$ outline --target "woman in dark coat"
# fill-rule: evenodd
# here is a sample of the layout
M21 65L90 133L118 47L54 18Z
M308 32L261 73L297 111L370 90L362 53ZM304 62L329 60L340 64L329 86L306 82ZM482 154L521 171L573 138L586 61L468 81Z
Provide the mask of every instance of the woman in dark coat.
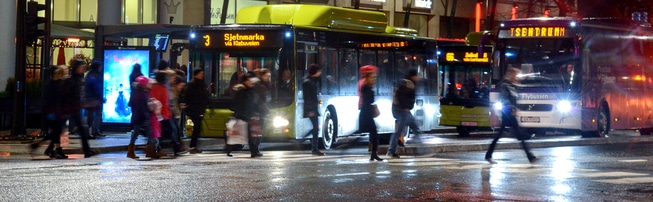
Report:
M249 72L242 76L241 83L233 86L233 90L235 95L230 108L234 111L233 117L240 120L247 122L248 127L247 132L249 146L252 158L255 158L263 156L258 150L258 146L252 137L250 124L249 123L252 117L253 116L259 113L257 94L255 86L260 80L254 72ZM233 145L226 145L225 152L228 154L226 155L232 157L231 152L233 148Z
M367 65L360 68L360 72L363 78L359 82L359 107L360 111L359 116L359 132L369 132L369 139L372 144L371 155L370 160L384 161L377 155L378 145L378 138L377 127L375 123L374 118L376 115L377 111L374 104L373 105L375 98L373 88L377 81L377 70L378 68L372 65Z

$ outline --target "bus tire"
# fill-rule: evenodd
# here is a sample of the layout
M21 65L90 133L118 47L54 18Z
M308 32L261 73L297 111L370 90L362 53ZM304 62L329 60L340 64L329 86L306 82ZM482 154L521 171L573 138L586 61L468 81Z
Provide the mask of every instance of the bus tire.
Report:
M325 149L329 150L337 137L338 133L337 124L338 124L337 115L335 114L335 110L330 107L325 111L324 115L325 119L324 120L322 133L322 137L320 143L320 148Z
M597 130L595 131L581 131L581 135L585 138L590 137L607 137L607 135L610 130L610 115L605 104L602 104L599 109L599 113L597 119Z
M640 130L639 128L640 135L643 136L647 135L651 135L652 131L653 133L653 128L641 128Z
M459 136L462 137L468 137L470 134L470 129L466 128L468 127L461 126L457 126L456 129L458 133Z

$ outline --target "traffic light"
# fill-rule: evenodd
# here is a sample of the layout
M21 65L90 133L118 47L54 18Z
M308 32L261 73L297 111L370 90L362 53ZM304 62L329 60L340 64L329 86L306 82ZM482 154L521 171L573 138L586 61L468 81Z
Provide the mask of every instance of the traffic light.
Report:
M40 4L34 1L29 1L27 7L28 7L28 11L25 17L25 38L26 42L34 42L40 37L46 35L45 26L44 24L40 29L39 26L41 24L48 23L44 17L39 17L38 12L43 11L47 8L46 5Z

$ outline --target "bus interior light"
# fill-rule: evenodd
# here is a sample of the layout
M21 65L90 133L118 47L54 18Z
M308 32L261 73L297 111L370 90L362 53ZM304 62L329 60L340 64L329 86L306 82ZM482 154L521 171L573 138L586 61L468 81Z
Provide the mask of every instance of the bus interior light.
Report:
M576 25L576 22L572 22L574 21L570 22L570 26L573 27L577 26Z
M557 109L561 112L566 113L570 111L571 111L572 107L571 103L569 101L565 100L558 102Z
M196 35L195 33L190 33L190 38L193 39L197 36Z
M286 38L290 38L292 35L290 31L287 31L285 34L285 36Z

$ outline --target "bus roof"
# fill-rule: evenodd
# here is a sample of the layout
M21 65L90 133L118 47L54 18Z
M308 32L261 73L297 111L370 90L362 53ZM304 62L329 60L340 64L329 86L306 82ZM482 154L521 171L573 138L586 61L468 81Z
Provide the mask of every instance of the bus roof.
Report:
M236 23L241 24L287 24L297 26L319 27L326 28L361 31L377 33L386 33L387 25L387 16L382 12L359 10L320 5L290 4L282 4L280 5L270 5L247 7L240 10L236 18ZM398 30L406 34L406 30ZM398 31L395 29L388 29L394 31Z
M619 18L581 18L583 19L568 17L553 17L549 18L543 17L538 17L536 18L525 18L505 21L501 23L500 30L504 27L515 27L538 26L547 25L570 26L585 26L583 25L593 26L602 25L618 27L650 27L650 23L643 23L635 22L630 20ZM576 25L571 25L572 22L577 23Z

